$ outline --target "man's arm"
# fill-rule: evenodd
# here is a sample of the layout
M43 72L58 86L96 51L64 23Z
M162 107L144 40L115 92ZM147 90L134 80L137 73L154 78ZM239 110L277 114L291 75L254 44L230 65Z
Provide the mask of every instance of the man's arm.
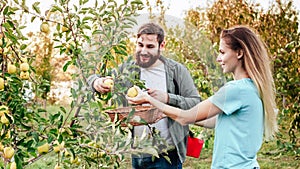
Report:
M188 71L186 67L181 64L180 64L176 66L176 70L174 73L174 77L178 86L179 92L179 93L172 94L174 93L168 93L169 97L169 99L168 104L174 106L178 107L185 110L191 108L199 103L201 100L200 96L192 78L189 71Z
M93 91L94 93L96 91L93 86L95 80L101 76L96 75L98 74L92 74L94 75L90 75L87 80L88 85L89 89Z

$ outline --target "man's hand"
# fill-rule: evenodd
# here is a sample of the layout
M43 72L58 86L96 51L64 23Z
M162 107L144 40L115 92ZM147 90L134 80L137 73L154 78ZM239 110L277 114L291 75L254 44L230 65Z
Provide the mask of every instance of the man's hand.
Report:
M168 93L158 90L148 89L148 91L147 91L150 96L160 101L161 102L165 103L167 104L169 100L169 96Z
M106 77L101 77L96 79L93 84L94 89L100 93L101 93L101 94L110 92L112 88L110 85L103 83L106 81L104 80L111 79L113 78L108 76Z

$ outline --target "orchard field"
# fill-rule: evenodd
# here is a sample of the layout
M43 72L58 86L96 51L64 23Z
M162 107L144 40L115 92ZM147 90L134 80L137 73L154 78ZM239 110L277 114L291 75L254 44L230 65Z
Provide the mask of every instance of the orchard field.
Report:
M280 129L274 140L264 143L258 155L258 160L262 168L299 168L300 142L299 128L300 64L300 39L299 12L294 8L292 0L278 0L265 11L258 5L246 0L233 1L227 0L215 0L206 8L195 7L186 12L178 26L169 26L166 13L168 9L163 0L157 0L154 5L148 0L109 0L99 1L77 0L52 0L52 5L44 9L42 1L10 0L1 0L0 5L0 148L0 168L27 168L31 169L42 168L130 168L130 155L146 152L157 156L157 147L150 145L145 138L138 141L138 149L132 149L131 124L123 128L118 118L111 122L105 111L119 107L121 95L129 90L117 83L113 85L113 91L104 95L93 94L88 87L87 82L88 76L95 73L106 76L121 63L133 59L134 47L134 30L141 22L140 10L147 9L147 20L160 23L165 28L167 45L163 54L184 64L189 69L200 94L203 99L207 98L232 77L223 75L215 61L217 54L219 35L222 29L241 24L248 25L255 29L265 41L272 59L273 72L276 86L278 113L278 122ZM199 159L189 157L185 163L183 168L210 168L214 134L212 130L191 125L191 129L206 142ZM128 80L137 85L142 85L141 81L133 79L134 75L128 71L128 75L119 73L112 79ZM163 142L157 134L153 136ZM37 32L29 29L38 27Z

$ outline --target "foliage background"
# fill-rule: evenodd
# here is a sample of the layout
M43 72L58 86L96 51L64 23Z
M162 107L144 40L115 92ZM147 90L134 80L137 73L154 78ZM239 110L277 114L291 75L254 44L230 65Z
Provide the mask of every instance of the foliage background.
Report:
M299 79L300 67L299 14L292 6L293 0L282 1L278 0L266 11L262 11L258 5L250 3L245 0L232 1L228 0L217 0L205 9L199 8L189 9L184 19L184 26L168 27L165 16L167 8L162 0L157 0L153 7L148 0L144 4L138 0L129 1L125 0L118 4L112 0L107 0L105 5L96 3L89 7L85 6L88 1L80 0L76 5L67 0L55 0L53 6L46 11L41 11L37 2L27 7L25 1L16 0L12 1L4 0L0 4L1 20L1 32L5 35L1 39L1 76L5 81L5 88L1 93L0 103L9 107L9 125L1 124L1 134L0 141L3 146L12 146L15 150L14 158L10 159L2 158L1 168L8 167L14 160L19 168L34 163L46 155L37 153L37 147L47 142L51 147L55 146L54 141L65 142L65 146L59 153L55 154L51 166L58 164L67 168L75 167L90 168L114 167L118 169L130 153L139 153L131 149L130 130L122 128L119 122L115 123L110 122L104 111L115 107L120 94L127 90L116 84L113 93L100 96L96 101L86 85L86 78L93 73L98 73L104 76L109 75L111 70L119 64L129 59L134 50L134 42L129 41L134 36L129 30L137 25L136 17L140 9L147 8L150 20L161 23L165 28L167 35L167 47L163 54L186 65L190 71L201 96L204 99L210 96L231 77L222 75L219 67L215 61L217 54L219 34L222 29L238 24L246 24L256 29L269 47L273 63L279 113L278 120L280 130L275 141L270 143L264 143L269 147L263 147L258 157L268 159L267 155L272 155L276 159L291 157L291 161L299 158L300 149L299 130L299 94L300 84ZM42 32L24 34L24 29L31 22L25 22L21 19L27 17L44 22L48 22L50 30L49 34ZM202 155L209 165L214 131L192 126L193 131L206 140L205 148L207 153ZM57 95L50 94L56 88L55 83L68 80L72 82L65 90L70 96L66 102L58 102ZM26 60L30 65L30 80L22 80L19 75L20 71L19 65ZM15 64L18 69L16 74L7 74L7 66L9 62ZM155 155L157 150L141 140L141 144L148 148L139 151L147 151ZM262 168L274 168L270 161L263 161ZM50 110L48 106L55 103L58 109ZM291 163L279 167L292 167L298 165ZM131 79L120 75L114 78ZM201 169L196 160L194 165ZM160 13L152 13L156 8ZM62 27L66 27L68 31L62 31ZM187 163L192 162L189 158Z

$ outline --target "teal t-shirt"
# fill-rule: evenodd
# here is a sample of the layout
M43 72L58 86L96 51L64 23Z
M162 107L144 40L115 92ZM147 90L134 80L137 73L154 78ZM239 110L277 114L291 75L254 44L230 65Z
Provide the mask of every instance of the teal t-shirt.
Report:
M260 148L263 140L263 106L256 87L252 80L248 78L231 81L227 83L215 94L209 98L211 102L223 111L223 113L219 114L216 123L212 166L210 167L213 169L251 169L255 167L259 167L258 163L256 159L256 155Z

